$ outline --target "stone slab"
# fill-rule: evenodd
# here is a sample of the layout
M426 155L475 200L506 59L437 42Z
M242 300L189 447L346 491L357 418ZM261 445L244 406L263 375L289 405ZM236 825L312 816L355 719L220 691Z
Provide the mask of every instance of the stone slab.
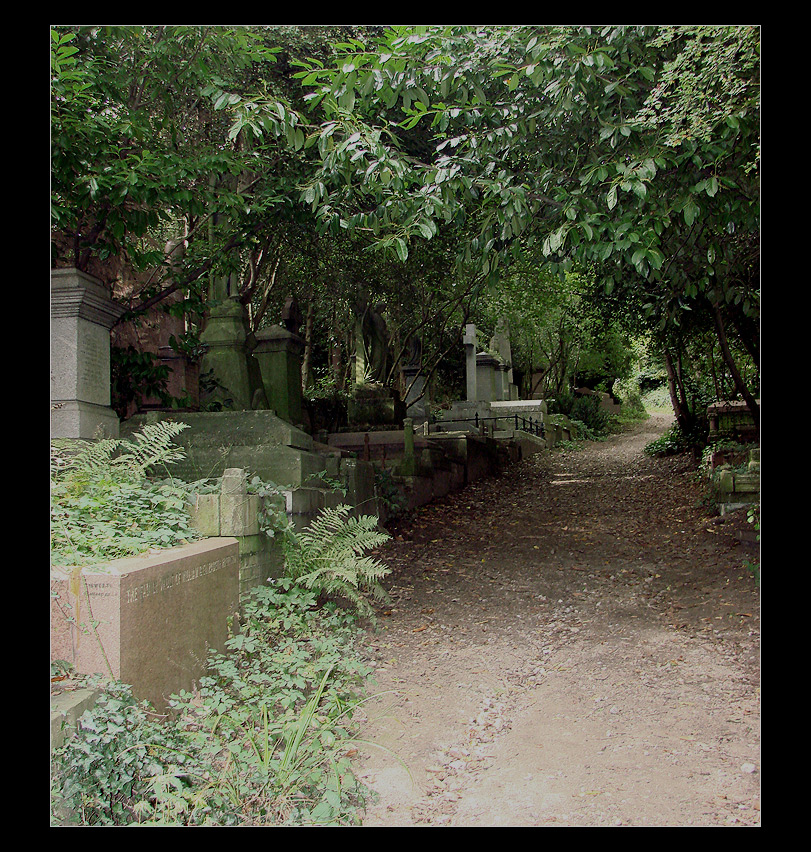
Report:
M186 450L186 459L172 465L172 474L186 480L220 477L227 468L240 468L267 481L284 486L299 486L310 477L323 472L325 465L323 457L317 453L311 436L267 410L224 412L152 412L136 415L121 424L121 433L126 436L136 431L146 423L169 419L185 423L190 427L177 437L176 442Z
M52 569L51 660L68 660L79 673L108 675L132 685L134 694L163 710L170 695L182 689L190 690L205 672L209 649L223 650L228 634L228 621L239 609L239 545L235 539L221 537L83 569Z

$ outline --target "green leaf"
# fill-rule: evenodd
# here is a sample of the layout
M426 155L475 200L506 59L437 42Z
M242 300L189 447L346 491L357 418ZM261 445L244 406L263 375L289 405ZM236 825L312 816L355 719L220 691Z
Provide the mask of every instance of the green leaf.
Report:
M609 191L606 197L607 206L611 211L616 206L617 200L617 188L615 184Z

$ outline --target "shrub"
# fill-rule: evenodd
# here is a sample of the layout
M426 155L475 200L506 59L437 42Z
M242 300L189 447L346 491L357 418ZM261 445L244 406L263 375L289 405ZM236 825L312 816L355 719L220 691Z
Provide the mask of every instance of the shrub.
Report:
M669 430L657 439L651 442L644 447L644 453L650 456L663 456L679 454L687 451L691 449L691 443L684 435L678 425L674 423Z
M309 527L298 533L290 532L285 539L285 561L288 574L306 588L326 597L338 596L351 602L362 615L373 616L372 600L386 600L386 594L379 581L389 572L378 560L362 554L388 541L389 535L378 528L378 519L374 516L351 516L351 506L343 505L334 508L325 508Z
M572 404L570 418L583 423L590 432L596 434L601 434L607 431L611 415L600 407L600 398L595 395L584 395L576 398Z

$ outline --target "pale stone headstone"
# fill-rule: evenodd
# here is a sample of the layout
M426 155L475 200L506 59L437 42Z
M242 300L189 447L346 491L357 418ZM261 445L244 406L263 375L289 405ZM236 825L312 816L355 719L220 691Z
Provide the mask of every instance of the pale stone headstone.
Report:
M190 690L206 672L209 649L224 650L229 633L229 619L238 614L240 554L236 538L211 538L193 544L86 568L74 576L72 569L52 569L51 660L68 660L78 673L107 675L132 685L135 696L164 709L169 696L183 689Z
M486 402L501 399L500 378L497 385L496 370L499 364L498 359L486 353L481 353L476 356L476 384L477 400Z
M51 271L51 438L62 437L90 439L100 430L108 437L117 437L119 433L119 419L111 406L110 331L123 312L123 307L114 302L100 281L75 269L60 269Z
M502 316L498 321L496 329L491 341L491 347L503 361L507 367L507 379L509 383L513 382L512 360L510 339L509 326L507 319ZM509 395L503 398L508 399Z

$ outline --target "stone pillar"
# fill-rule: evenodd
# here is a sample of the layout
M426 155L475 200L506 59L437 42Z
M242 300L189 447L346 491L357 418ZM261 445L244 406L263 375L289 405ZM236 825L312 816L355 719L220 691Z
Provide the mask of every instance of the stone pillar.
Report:
M477 392L476 331L474 324L466 324L463 337L466 359L466 397L468 402L475 402L478 398Z
M495 368L495 380L496 400L502 401L510 399L510 387L511 383L509 375L512 372L509 365L499 360Z
M477 400L487 402L491 402L500 398L496 394L496 368L499 362L496 358L486 353L481 353L476 356L477 392Z
M250 410L252 406L252 391L248 369L248 363L246 319L244 306L235 297L230 297L211 309L206 326L200 336L200 341L208 347L201 361L201 373L213 372L213 378L222 386L215 394L227 406L230 399L230 407L237 410Z
M405 476L413 476L416 471L416 463L414 437L413 421L410 417L403 420L404 452L402 461L399 466L399 474Z
M298 427L304 422L301 380L301 367L304 343L301 337L279 325L274 325L256 333L256 346L254 350L254 356L259 363L268 404L278 417Z
M62 437L91 439L100 429L106 437L118 437L120 420L111 406L110 357L110 331L123 312L123 308L114 302L100 281L75 269L60 269L51 271L51 438Z

